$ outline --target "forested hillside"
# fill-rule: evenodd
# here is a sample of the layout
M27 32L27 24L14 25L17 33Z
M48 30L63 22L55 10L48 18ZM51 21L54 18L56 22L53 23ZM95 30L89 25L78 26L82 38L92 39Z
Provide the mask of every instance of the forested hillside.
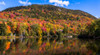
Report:
M85 12L78 10L72 10L68 9L55 6L51 5L32 5L28 6L22 6L11 8L9 8L3 11L13 11L21 13L30 17L31 18L38 18L42 19L40 18L48 19L46 18L53 19L66 19L67 20L68 19L73 20L77 20L77 18L81 18L82 19L86 18L97 19L95 17Z
M0 36L9 36L13 35L20 36L42 36L57 37L63 37L69 35L79 35L81 31L84 31L86 27L86 26L90 25L93 20L96 19L95 17L85 12L78 10L72 10L59 7L51 5L32 5L28 6L21 6L17 7L9 8L1 12L0 13Z

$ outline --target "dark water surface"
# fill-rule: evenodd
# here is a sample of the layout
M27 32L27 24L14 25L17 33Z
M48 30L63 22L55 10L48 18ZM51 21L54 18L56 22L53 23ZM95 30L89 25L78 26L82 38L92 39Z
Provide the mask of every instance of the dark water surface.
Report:
M75 39L77 38L65 40L61 41L51 40L53 41L48 40L44 40L41 38L19 38L15 39L0 39L0 55L100 55L100 40L89 40Z

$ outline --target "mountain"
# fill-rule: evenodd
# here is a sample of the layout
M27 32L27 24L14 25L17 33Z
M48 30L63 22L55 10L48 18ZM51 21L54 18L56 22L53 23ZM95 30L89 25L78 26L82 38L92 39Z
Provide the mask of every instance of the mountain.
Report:
M9 8L3 11L4 12L9 12L14 11L25 15L26 16L30 17L31 18L37 18L42 19L40 18L44 19L48 19L46 18L51 19L61 19L72 20L76 20L80 18L81 19L89 18L94 19L96 19L96 17L92 16L92 15L87 13L83 11L77 10L73 10L64 8L51 5L30 5L28 6L22 6Z
M72 35L79 35L81 32L86 30L86 27L90 25L92 21L93 21L98 18L96 18L90 14L87 13L83 11L77 10L73 10L64 8L51 5L31 5L27 6L22 6L9 8L0 12L0 36L11 36L9 35L13 36L11 35L22 36L43 36L56 37L60 39L60 37L63 38L61 37L66 37L66 36L71 34Z

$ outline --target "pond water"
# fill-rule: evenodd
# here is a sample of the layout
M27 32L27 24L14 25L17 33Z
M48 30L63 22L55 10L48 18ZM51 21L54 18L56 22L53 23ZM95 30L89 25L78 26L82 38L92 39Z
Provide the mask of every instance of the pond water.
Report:
M44 40L41 38L18 38L14 39L0 39L0 55L99 55L100 53L100 40L84 40L75 38L73 39L69 39L61 41L51 40L53 41L49 40Z

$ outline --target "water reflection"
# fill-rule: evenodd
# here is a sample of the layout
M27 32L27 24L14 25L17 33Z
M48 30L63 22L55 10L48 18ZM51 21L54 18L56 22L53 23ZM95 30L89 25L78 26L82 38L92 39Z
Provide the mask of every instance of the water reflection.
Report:
M19 55L17 54L22 55L65 55L65 54L69 55L71 54L76 55L74 54L79 55L92 55L90 54L94 55L98 54L99 55L100 53L99 54L100 50L100 45L99 40L83 40L77 39L73 38L75 39L70 39L61 41L51 40L53 41L48 40L44 40L40 37L41 38L26 38L12 39L1 39L0 42L0 55Z

